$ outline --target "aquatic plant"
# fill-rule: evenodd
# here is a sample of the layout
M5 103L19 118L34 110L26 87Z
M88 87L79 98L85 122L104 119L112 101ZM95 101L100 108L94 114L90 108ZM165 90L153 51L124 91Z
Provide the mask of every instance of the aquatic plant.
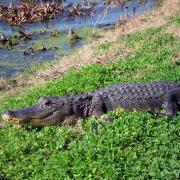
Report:
M0 20L3 20L12 25L19 25L23 23L31 23L39 21L47 21L51 19L55 19L56 15L60 15L65 16L70 18L76 16L87 16L93 9L96 4L94 3L90 3L87 9L87 7L86 6L86 11L84 11L84 7L80 4L74 4L64 5L58 2L52 1L54 2L46 2L41 1L41 3L33 3L36 1L32 0L29 0L29 2L20 2L20 4L16 5L15 6L12 2L8 5L1 4L0 7Z

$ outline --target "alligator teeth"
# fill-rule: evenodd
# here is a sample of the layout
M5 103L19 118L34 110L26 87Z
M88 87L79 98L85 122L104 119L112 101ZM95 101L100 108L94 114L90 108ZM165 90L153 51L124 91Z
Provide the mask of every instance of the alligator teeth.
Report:
M16 119L12 119L13 122L17 124L21 123L20 122L20 121Z
M16 124L20 124L20 121L16 119L11 119L2 117L4 118L2 119L6 122L11 122Z

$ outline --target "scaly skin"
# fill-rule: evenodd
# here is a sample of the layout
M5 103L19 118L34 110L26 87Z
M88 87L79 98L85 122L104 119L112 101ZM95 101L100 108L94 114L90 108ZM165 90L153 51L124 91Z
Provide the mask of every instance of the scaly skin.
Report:
M42 97L36 105L26 108L14 111L10 110L2 114L2 118L8 122L16 124L22 124L36 126L56 125L71 124L75 123L79 119L85 119L91 116L95 116L96 118L100 118L104 114L110 111L112 111L118 108L123 108L124 110L131 111L135 109L138 111L155 111L163 106L165 110L165 114L169 117L174 117L180 109L180 83L173 83L162 81L155 82L148 83L142 84L123 84L110 86L103 89L88 93L89 94L77 94L73 96L64 96Z

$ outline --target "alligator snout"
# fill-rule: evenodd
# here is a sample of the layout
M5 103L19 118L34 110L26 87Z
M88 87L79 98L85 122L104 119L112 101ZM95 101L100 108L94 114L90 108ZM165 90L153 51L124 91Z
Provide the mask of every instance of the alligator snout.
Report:
M2 119L7 120L5 119L10 119L13 113L13 111L9 110L7 111L1 115Z
M20 124L20 120L19 120L14 117L14 112L11 110L9 110L7 111L1 115L1 116L3 120L8 122L12 122L16 124Z

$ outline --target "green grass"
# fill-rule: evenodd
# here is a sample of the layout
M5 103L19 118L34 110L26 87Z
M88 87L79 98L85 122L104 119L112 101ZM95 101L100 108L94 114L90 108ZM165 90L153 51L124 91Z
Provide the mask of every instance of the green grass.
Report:
M159 119L147 113L129 112L120 113L111 111L110 115L115 121L111 124L105 123L105 128L99 126L98 132L93 132L92 125L96 120L91 118L86 122L80 123L81 131L77 132L74 127L46 127L39 131L22 128L18 129L12 126L8 126L0 130L0 175L5 178L14 179L178 179L180 171L179 155L180 143L180 116L175 117L172 121L165 117ZM37 87L25 94L20 95L16 97L7 97L1 104L0 109L0 113L8 109L14 109L31 105L37 101L39 97L53 95L69 95L81 92L86 92L104 87L115 83L140 82L147 82L155 80L168 80L174 82L180 82L180 66L176 65L172 63L172 56L179 48L178 39L164 32L163 27L152 29L118 38L119 44L122 40L129 47L136 50L126 58L120 59L115 63L102 66L100 65L92 65L84 67L77 71L72 71L66 74L61 78L50 82L46 85L42 87ZM102 43L99 47L99 51L105 51L109 49L111 45Z
M175 24L179 26L180 26L180 16L177 16L173 18L172 19L170 22Z

